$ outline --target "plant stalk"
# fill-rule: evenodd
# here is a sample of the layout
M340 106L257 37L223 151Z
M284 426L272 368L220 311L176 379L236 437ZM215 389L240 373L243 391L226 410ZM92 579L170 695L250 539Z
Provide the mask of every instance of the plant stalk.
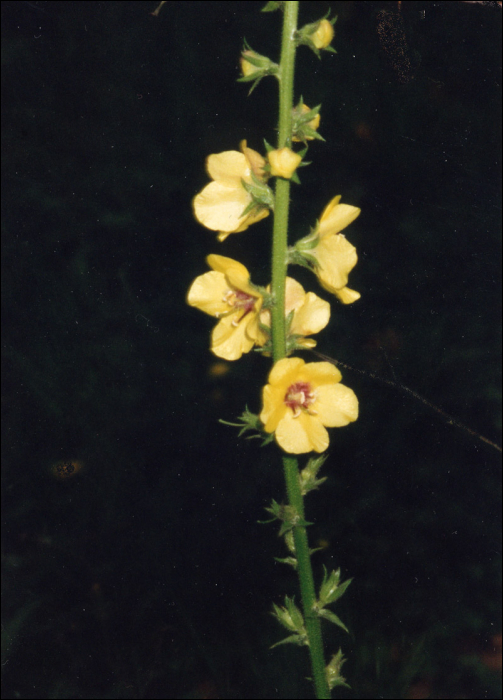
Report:
M290 180L278 177L276 182L272 254L272 291L274 295L274 305L271 310L272 328L273 360L277 362L286 356L285 299L285 285L287 270L287 241L290 189ZM320 620L313 610L316 599L306 528L302 526L296 526L293 531L305 625L309 642L309 647L313 677L317 698L324 699L331 697L325 674L325 664ZM279 129L278 148L291 147L294 71L296 45L294 36L297 28L298 9L299 1L284 2L284 10L279 81ZM295 508L300 518L304 520L304 507L301 489L297 458L290 456L283 456L283 463L289 504Z

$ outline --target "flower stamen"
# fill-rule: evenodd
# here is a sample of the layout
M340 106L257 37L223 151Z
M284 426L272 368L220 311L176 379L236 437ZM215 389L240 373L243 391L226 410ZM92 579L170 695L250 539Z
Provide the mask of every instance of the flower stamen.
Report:
M306 382L297 382L289 386L284 398L284 402L293 412L293 417L296 418L301 414L301 409L303 409L310 415L317 415L316 411L309 407L316 401L316 392L312 389L310 384Z
M223 297L223 301L231 307L230 311L238 311L242 310L243 312L240 316L232 321L232 326L237 327L240 321L249 313L253 310L256 302L256 298L240 290L236 289L237 290L228 290Z

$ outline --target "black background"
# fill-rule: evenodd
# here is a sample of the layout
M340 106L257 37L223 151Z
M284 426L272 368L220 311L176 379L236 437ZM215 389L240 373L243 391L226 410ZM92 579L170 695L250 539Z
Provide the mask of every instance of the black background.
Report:
M270 218L221 243L193 219L190 200L208 182L203 163L208 154L237 148L241 138L258 151L275 139L277 92L274 79L266 80L247 98L248 86L236 82L243 37L258 51L277 61L281 14L260 14L263 2L167 2L156 19L150 2L2 2L3 52L3 250L3 583L2 669L5 698L311 698L307 651L291 646L268 649L284 632L268 612L298 590L294 573L273 559L285 553L275 525L258 525L271 498L285 498L278 449L238 439L235 429L218 424L218 417L232 421L247 405L256 412L271 360L252 353L222 367L207 349L213 320L185 304L185 294L211 251L241 260L259 285L269 283ZM501 11L497 6L449 2L388 2L335 2L337 55L324 54L320 62L305 46L297 54L296 94L311 106L322 103L320 131L327 143L312 143L301 186L293 186L291 242L306 234L333 195L363 211L345 232L360 254L349 285L363 294L359 302L343 308L298 267L290 271L305 287L333 302L331 324L317 339L320 352L410 387L491 440L499 440L500 262ZM353 690L337 691L337 697L500 697L497 646L500 627L500 469L498 453L401 392L344 369L344 379L361 401L358 422L332 433L325 485L306 500L311 542L324 548L312 558L318 580L325 565L355 579L336 609L352 634L326 627L327 655L341 647L348 658L344 671ZM301 24L324 16L328 2L301 3ZM67 478L54 468L62 460L77 467Z

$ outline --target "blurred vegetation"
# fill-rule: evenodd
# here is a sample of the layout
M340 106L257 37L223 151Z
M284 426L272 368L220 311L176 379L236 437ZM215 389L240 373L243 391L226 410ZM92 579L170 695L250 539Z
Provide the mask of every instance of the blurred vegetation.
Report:
M242 138L259 151L263 137L274 143L275 85L264 81L249 99L235 79L243 36L256 51L277 57L279 17L258 13L264 2L167 3L156 19L150 2L47 2L2 2L3 298L3 581L2 672L5 698L311 698L307 655L299 648L268 649L282 635L268 611L295 592L295 576L272 558L284 554L273 525L258 525L271 498L282 501L283 479L276 449L238 440L235 431L216 422L258 408L269 361L252 354L233 365L217 363L207 350L212 320L184 305L186 291L211 251L238 258L252 270L256 283L268 283L269 220L221 244L193 220L189 202L206 181L203 164L208 153L235 149ZM493 441L500 437L500 282L501 12L478 4L418 2L377 2L334 2L337 54L320 62L306 50L299 52L296 89L308 105L323 104L320 130L328 144L312 145L300 188L294 189L291 239L303 236L334 194L363 211L347 232L361 259L350 280L363 299L349 308L334 305L329 329L319 339L319 350L358 368L403 382ZM327 650L345 649L348 698L501 697L500 465L497 453L396 390L344 370L344 380L359 396L362 416L353 426L333 433L324 487L307 501L312 541L323 547L314 566L340 567L355 579L337 611L352 633L327 628ZM328 2L301 3L302 22L325 15ZM303 269L292 273L308 288L323 294Z

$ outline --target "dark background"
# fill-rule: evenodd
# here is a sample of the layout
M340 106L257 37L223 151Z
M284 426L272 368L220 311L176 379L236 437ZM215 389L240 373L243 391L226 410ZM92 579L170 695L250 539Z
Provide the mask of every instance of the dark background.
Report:
M243 137L256 151L275 139L277 93L274 79L266 80L247 98L248 86L236 83L243 36L255 50L277 59L281 15L259 13L264 2L168 2L155 19L155 2L2 2L3 52L3 222L3 582L2 669L5 698L312 698L306 649L289 646L268 649L285 634L268 612L288 594L298 596L295 573L273 559L285 553L275 524L259 524L271 499L285 498L278 449L241 440L217 419L233 420L247 405L257 412L270 361L252 352L237 363L220 363L207 350L213 320L184 304L192 280L207 270L204 259L211 251L241 260L259 285L269 282L270 218L221 244L191 216L191 199L208 182L203 163L208 154L236 148ZM318 338L318 350L359 368L405 384L493 441L500 439L499 318L501 9L458 2L405 2L351 2L335 2L337 55L324 54L321 62L304 46L297 53L296 95L312 106L322 102L321 132L327 142L310 146L311 166L301 171L302 187L293 186L291 242L305 234L333 195L363 210L346 232L360 254L349 285L362 293L361 301L344 308L320 289L314 277L297 267L290 272L308 288L333 302L331 324ZM306 500L311 542L324 548L312 558L318 580L325 565L355 579L336 609L352 634L326 626L327 655L341 647L348 658L344 671L353 690L337 691L338 698L501 697L499 453L400 391L345 369L344 380L359 396L361 413L356 424L332 432L326 484ZM301 3L301 24L324 16L328 2Z

